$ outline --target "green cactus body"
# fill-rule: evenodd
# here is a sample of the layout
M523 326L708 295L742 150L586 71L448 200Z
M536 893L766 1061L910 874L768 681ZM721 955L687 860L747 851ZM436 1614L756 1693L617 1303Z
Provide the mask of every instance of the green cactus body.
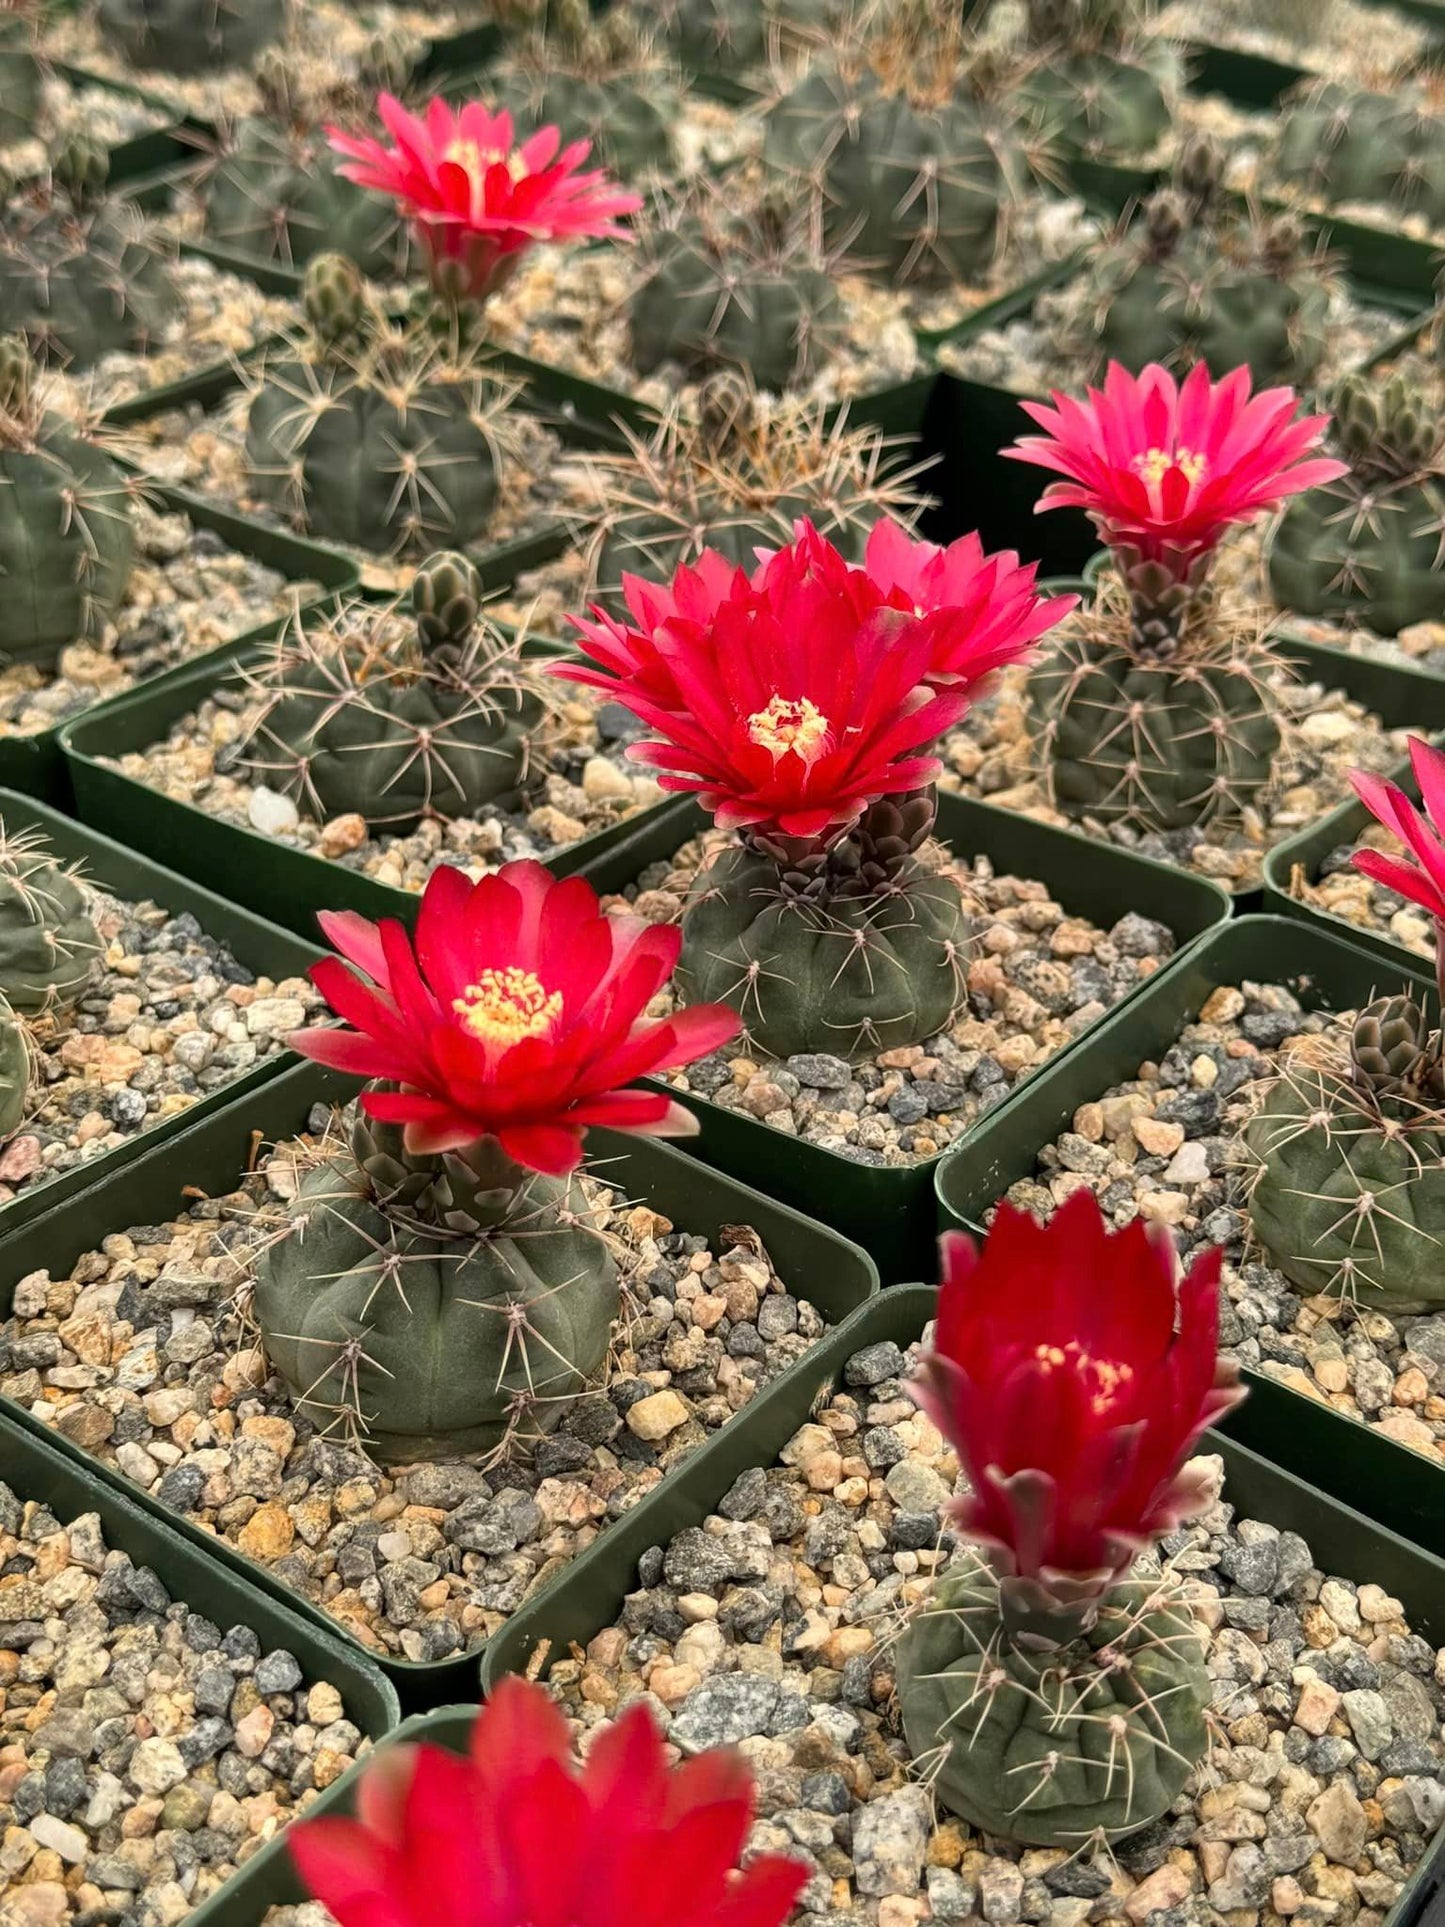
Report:
M519 64L502 64L488 77L490 94L496 106L509 108L522 129L554 124L569 134L581 129L593 140L596 162L628 182L652 171L668 171L672 162L672 131L682 107L678 89L666 69L651 70L645 65L629 71L586 73Z
M287 0L100 0L98 20L103 34L134 67L178 74L200 74L216 68L249 66L259 52L282 34L287 22Z
M357 601L312 631L298 617L248 679L264 700L247 744L251 765L319 819L356 812L370 824L401 832L428 818L472 816L486 806L515 807L545 709L535 683L518 661L516 646L478 618L481 578L464 556L433 557L415 579L412 614Z
M14 1135L26 1118L32 1067L32 1054L28 1034L22 1021L4 999L0 997L0 1144Z
M109 457L79 426L44 412L35 392L33 363L23 338L0 336L0 597L0 657L51 667L71 642L99 637L121 602L132 571L134 544L129 485Z
M846 1056L911 1045L946 1029L958 1005L970 923L956 882L910 854L877 887L809 893L806 881L791 889L788 874L769 853L738 846L727 849L696 880L685 909L677 979L690 1003L721 1001L739 1011L752 1046L778 1058L808 1051Z
M1020 93L1041 140L1060 158L1136 156L1149 153L1167 134L1172 123L1171 97L1177 90L1176 64L1168 49L1131 59L1106 51L1069 53L1041 64L1025 78Z
M645 277L630 303L630 339L633 364L644 377L671 363L693 378L728 369L743 371L758 388L779 394L810 381L825 364L844 329L842 304L829 269L798 224L783 219L773 205L725 218L719 205L680 211L649 237L644 258Z
M8 12L0 5L0 148L25 140L34 134L41 106L42 80L33 27L25 13Z
M1210 1684L1192 1614L1171 1584L1157 1577L1127 1577L1108 1593L1092 1628L1051 1651L1025 1651L1010 1641L1000 1609L998 1579L982 1555L965 1548L906 1628L895 1649L897 1689L909 1749L944 1805L986 1833L1033 1845L1080 1847L1093 1836L1119 1840L1165 1814L1205 1752Z
M1386 205L1403 213L1421 213L1433 226L1445 221L1445 118L1424 108L1407 94L1375 94L1327 81L1310 85L1291 100L1283 117L1269 165L1274 178L1330 205L1358 202Z
M780 4L766 5L763 0L665 0L659 11L659 30L682 64L704 74L720 71L734 75L762 65L776 52L788 53L798 41L825 32L832 11L827 0L781 0Z
M73 872L61 867L52 857L43 839L33 832L7 836L0 825L0 993L14 1012L26 1017L67 1009L81 995L102 946L90 911L85 890Z
M845 249L850 259L891 278L976 281L987 271L1000 245L1002 213L1012 193L1008 143L987 108L960 94L936 105L919 105L869 71L853 77L823 61L768 112L764 157L770 167L784 174L806 173L820 180L825 203L825 231L829 245Z
M350 1150L307 1174L287 1210L286 1234L268 1245L257 1260L253 1304L269 1357L302 1411L323 1428L349 1422L376 1458L396 1462L491 1450L514 1435L549 1429L603 1366L619 1301L619 1276L602 1238L579 1222L588 1206L580 1183L519 1173L488 1139L463 1154L414 1159L403 1150L401 1130L358 1116Z
M218 160L206 186L205 233L212 244L289 266L304 267L322 250L334 250L352 259L368 276L396 276L404 270L408 252L406 231L391 203L341 178L323 135L306 127L279 127L266 118L241 120Z

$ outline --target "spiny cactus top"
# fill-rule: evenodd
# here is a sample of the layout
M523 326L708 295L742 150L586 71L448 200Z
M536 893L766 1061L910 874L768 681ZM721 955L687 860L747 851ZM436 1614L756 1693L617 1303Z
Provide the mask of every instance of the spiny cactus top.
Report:
M691 1927L781 1927L810 1872L799 1860L764 1854L737 1871L756 1807L749 1769L738 1754L714 1750L672 1767L650 1710L637 1703L598 1732L581 1765L574 1760L568 1724L544 1688L513 1677L500 1682L477 1717L465 1757L428 1743L395 1749L365 1770L356 1819L329 1817L297 1823L286 1836L303 1881L343 1927L428 1927L439 1918L505 1927L584 1920L588 1927L673 1927L681 1915Z
M392 94L382 93L377 110L393 144L328 128L331 146L348 160L340 172L359 185L394 197L429 253L436 289L449 301L484 302L516 269L525 252L542 241L627 237L620 220L641 209L641 197L619 190L601 170L582 171L591 147L586 140L564 145L556 126L543 127L518 144L511 116L473 101L457 111L440 98L430 101L423 116L413 115Z
M1396 784L1362 770L1351 771L1351 781L1362 802L1378 820L1401 840L1405 852L1397 856L1371 849L1356 850L1351 861L1365 875L1420 906L1435 920L1437 964L1445 996L1445 754L1417 737L1411 739L1411 766L1425 806L1422 812Z

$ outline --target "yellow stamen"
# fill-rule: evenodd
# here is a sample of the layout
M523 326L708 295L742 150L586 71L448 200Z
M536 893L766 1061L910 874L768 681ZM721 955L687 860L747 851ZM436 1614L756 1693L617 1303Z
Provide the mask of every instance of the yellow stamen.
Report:
M1183 447L1173 452L1159 447L1152 447L1145 453L1135 457L1132 465L1149 486L1158 486L1171 468L1179 468L1191 485L1196 485L1208 470L1208 459L1203 455Z
M490 168L498 163L505 165L513 182L523 179L529 171L518 150L501 151L482 148L476 141L462 138L451 140L443 153L443 160L460 165L474 184L482 181Z
M527 1037L546 1035L561 1014L564 1003L560 992L548 993L534 973L515 967L483 970L464 996L453 1000L453 1007L467 1031L484 1042L508 1047Z
M1106 1414L1120 1392L1133 1381L1134 1369L1126 1363L1096 1358L1081 1349L1076 1342L1071 1341L1066 1347L1041 1343L1035 1347L1035 1357L1049 1370L1069 1366L1080 1379L1092 1380L1094 1388L1090 1398L1091 1409L1098 1417Z
M751 740L777 758L791 750L808 763L825 748L829 732L828 720L809 698L787 699L775 695L766 707L749 718L747 728Z

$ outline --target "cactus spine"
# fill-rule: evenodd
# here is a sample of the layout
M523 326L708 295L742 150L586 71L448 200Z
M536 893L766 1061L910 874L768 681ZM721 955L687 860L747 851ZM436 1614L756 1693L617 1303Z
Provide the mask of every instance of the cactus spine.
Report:
M62 866L51 856L48 843L37 831L8 833L0 823L0 994L14 1012L26 1018L65 1011L80 997L102 946L90 913L86 891L75 868Z
M86 430L45 411L29 350L22 336L0 337L0 657L52 666L71 642L99 638L121 604L132 569L134 546L129 484Z
M98 17L102 33L134 67L183 75L249 65L258 53L285 30L288 0L100 0Z

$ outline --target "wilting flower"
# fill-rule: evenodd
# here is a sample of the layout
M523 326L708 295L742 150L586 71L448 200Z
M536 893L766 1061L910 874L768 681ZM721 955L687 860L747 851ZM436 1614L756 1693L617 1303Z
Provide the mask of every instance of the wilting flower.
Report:
M619 220L641 208L641 197L624 191L602 170L581 171L592 146L585 140L563 147L556 126L543 127L518 144L510 115L473 102L456 110L439 98L427 104L424 119L407 111L392 95L382 93L377 111L394 145L327 127L330 146L348 160L337 171L360 186L393 196L428 248L436 277L476 301L487 299L516 268L527 250L540 242L624 237Z
M349 1073L401 1085L400 1091L367 1090L360 1100L370 1116L405 1126L406 1146L416 1156L458 1149L493 1134L509 1157L532 1170L561 1175L579 1163L584 1132L591 1125L655 1135L686 1135L697 1128L689 1112L660 1093L620 1088L640 1077L686 1064L729 1041L740 1028L735 1012L718 1005L697 1005L655 1024L642 1021L642 1011L672 975L682 938L676 928L605 916L591 887L579 878L557 881L537 862L514 862L474 883L454 867L438 868L425 886L413 945L399 921L371 922L353 912L322 913L320 924L341 958L324 958L311 972L317 988L353 1030L307 1030L288 1040L303 1055Z
M1220 1251L1202 1253L1181 1280L1169 1232L1137 1220L1118 1233L1109 1228L1092 1193L1080 1190L1044 1226L1005 1202L981 1250L964 1234L942 1239L943 1279L933 1346L912 1386L915 1398L955 1447L972 1489L956 1506L961 1531L996 1549L1003 1569L1042 1586L1102 1589L1127 1569L1149 1540L1198 1508L1201 1490L1180 1468L1197 1438L1241 1397L1233 1368L1217 1359Z
M301 1820L286 1835L302 1880L343 1927L609 1927L779 1927L808 1877L806 1866L782 1856L761 1856L736 1873L753 1814L751 1775L741 1758L726 1752L703 1753L672 1770L650 1713L638 1704L600 1732L580 1769L573 1759L566 1722L543 1688L510 1677L501 1681L475 1721L467 1757L424 1743L394 1745L379 1753L360 1775L356 1817Z
M1316 453L1329 418L1323 415L1296 417L1297 395L1286 386L1251 393L1251 371L1242 365L1214 383L1205 364L1197 363L1181 384L1160 364L1150 364L1136 377L1117 362L1109 364L1103 390L1090 388L1084 402L1055 391L1049 404L1025 402L1020 405L1046 435L1024 437L1004 453L1010 458L1055 470L1068 479L1047 486L1037 508L1073 507L1087 511L1107 545L1135 550L1142 561L1163 563L1180 578L1217 546L1227 528L1273 508L1290 496L1344 475L1347 465Z
M1025 652L1037 633L1037 598L1009 583L1006 618L998 615L966 555L949 568L947 553L919 543L923 558L910 564L890 537L876 542L864 567L853 566L805 520L788 547L763 555L751 576L713 551L679 568L669 589L624 575L627 618L617 620L595 605L589 618L572 618L593 665L558 664L552 673L597 687L633 711L655 735L628 752L656 768L663 788L697 794L723 827L775 829L790 837L825 838L845 831L871 802L930 783L941 767L930 746L963 715L983 675ZM971 601L957 612L947 598L961 578Z

